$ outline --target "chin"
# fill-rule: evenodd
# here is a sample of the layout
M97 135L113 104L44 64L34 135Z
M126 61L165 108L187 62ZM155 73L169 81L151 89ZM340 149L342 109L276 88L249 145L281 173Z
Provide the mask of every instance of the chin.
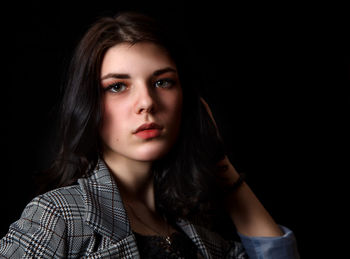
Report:
M135 158L140 161L153 161L157 160L161 158L169 151L169 147L167 147L164 145L153 145L155 146L148 147L144 147L141 149L136 151L135 154Z

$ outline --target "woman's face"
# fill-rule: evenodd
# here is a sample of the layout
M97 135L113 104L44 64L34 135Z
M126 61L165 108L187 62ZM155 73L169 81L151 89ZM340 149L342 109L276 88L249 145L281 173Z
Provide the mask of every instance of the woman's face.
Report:
M121 157L133 160L144 161L153 161L160 158L170 150L177 138L181 121L182 99L182 92L175 64L164 49L152 43L138 43L134 45L123 43L110 48L106 53L103 60L101 70L101 76L103 112L103 118L100 133L104 146L104 156ZM151 125L151 129L136 132L141 125L155 123L159 126Z

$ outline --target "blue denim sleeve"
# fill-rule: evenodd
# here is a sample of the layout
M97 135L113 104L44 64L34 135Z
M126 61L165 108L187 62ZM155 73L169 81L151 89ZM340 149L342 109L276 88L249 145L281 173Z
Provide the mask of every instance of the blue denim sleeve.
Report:
M254 237L246 236L240 233L237 233L241 239L243 245L250 259L299 259L300 257L297 248L296 240L293 232L289 229L285 227L280 225L280 227L284 233L284 236L274 237Z

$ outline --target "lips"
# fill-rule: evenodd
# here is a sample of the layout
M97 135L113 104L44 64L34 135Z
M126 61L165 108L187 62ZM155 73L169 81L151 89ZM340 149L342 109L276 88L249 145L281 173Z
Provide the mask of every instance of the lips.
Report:
M137 128L134 132L134 134L135 134L141 131L147 130L156 129L160 130L164 128L163 127L155 123L147 123L149 124L144 124Z

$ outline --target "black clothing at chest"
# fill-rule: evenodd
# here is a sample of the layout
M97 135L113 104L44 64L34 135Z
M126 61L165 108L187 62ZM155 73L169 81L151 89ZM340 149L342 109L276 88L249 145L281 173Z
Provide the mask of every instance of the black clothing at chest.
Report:
M165 237L157 236L148 236L142 235L136 232L133 232L135 235L141 259L177 259L181 258L185 259L204 258L200 255L196 246L189 237L181 231L179 232L175 232L170 236L171 240L171 244L169 244Z

